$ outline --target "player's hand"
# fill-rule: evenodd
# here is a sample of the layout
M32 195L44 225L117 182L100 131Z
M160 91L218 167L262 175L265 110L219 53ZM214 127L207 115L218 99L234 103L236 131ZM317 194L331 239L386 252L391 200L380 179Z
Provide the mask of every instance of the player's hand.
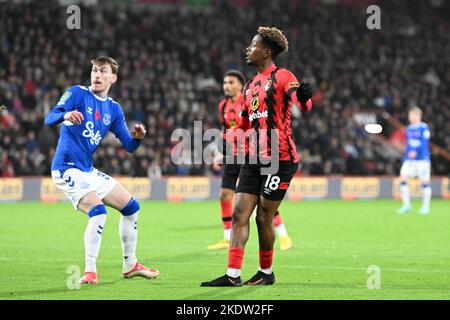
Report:
M417 156L417 152L413 150L409 152L408 155L409 159L415 159Z
M309 83L303 82L299 87L297 90L297 96L298 100L302 103L306 103L313 95L314 91L312 87Z
M223 153L222 155L219 151L215 156L213 160L213 169L217 171L221 170L221 169L223 166Z
M142 139L144 138L146 134L146 130L144 126L145 125L140 124L136 124L132 132L132 137L136 139Z
M65 113L64 117L64 121L65 120L69 121L76 125L79 125L84 119L84 117L82 113L76 110L73 111Z

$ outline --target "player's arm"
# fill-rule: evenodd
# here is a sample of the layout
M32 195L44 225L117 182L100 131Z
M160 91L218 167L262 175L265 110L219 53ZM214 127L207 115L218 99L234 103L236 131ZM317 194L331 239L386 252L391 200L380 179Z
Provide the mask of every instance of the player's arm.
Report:
M313 95L313 90L312 86L308 83L304 82L300 83L294 75L290 72L286 70L283 70L281 76L285 94L289 96L293 103L297 105L301 110L305 112L309 112L312 108L312 101L311 99Z
M53 126L58 124L65 120L67 120L77 125L81 123L84 118L82 113L77 110L75 110L78 105L79 101L78 96L78 90L81 90L75 86L69 88L60 99L58 103L46 116L44 121L45 125Z
M224 99L220 101L218 105L218 120L220 124L224 127L225 127L225 119L223 117L223 113L226 103L226 99Z
M131 134L130 133L126 124L124 115L122 110L119 105L118 110L119 110L117 114L114 122L110 129L120 141L124 147L127 152L132 153L140 146L141 140L145 137L146 131L145 127L141 124L137 124L135 125Z

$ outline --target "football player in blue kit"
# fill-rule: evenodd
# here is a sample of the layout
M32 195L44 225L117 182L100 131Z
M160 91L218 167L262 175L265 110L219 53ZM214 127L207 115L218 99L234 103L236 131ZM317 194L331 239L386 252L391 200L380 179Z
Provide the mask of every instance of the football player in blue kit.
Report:
M428 214L432 192L430 182L430 152L429 148L430 132L427 124L422 121L422 110L416 106L410 109L408 114L410 123L406 130L406 148L400 172L401 181L400 188L403 205L397 212L403 214L409 212L411 209L410 197L408 183L408 178L420 179L422 184L422 206L420 210L420 214Z
M84 235L85 255L85 271L80 283L98 284L96 262L100 248L103 229L105 225L107 211L106 206L117 209L121 214L119 225L119 232L121 240L123 257L122 277L127 278L137 277L152 278L159 276L159 271L145 267L138 262L136 256L137 234L137 220L140 208L139 202L119 183L113 178L104 173L97 170L93 165L93 156L103 138L110 130L119 139L127 152L133 153L139 146L146 133L145 127L139 124L135 125L131 134L127 127L122 109L118 103L108 96L109 89L117 81L119 65L113 58L103 56L92 60L91 83L89 87L79 85L73 86L66 91L57 104L45 118L45 124L51 126L61 124L60 136L51 169L52 179L57 186L72 203L75 210L79 210L87 214L89 219Z

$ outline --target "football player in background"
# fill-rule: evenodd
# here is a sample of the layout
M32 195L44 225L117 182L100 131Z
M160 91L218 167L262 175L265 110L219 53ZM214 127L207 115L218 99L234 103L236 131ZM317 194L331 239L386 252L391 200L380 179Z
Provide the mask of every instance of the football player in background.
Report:
M113 132L128 152L133 153L139 146L146 133L145 126L136 124L131 134L128 130L122 109L118 103L108 96L109 89L117 81L119 65L113 58L103 56L92 60L91 81L91 86L87 87L79 85L73 86L67 90L58 103L45 118L45 124L51 126L62 123L59 140L51 168L52 179L59 189L63 191L66 197L70 199L75 210L79 210L88 215L89 219L84 235L85 255L85 271L80 283L98 284L96 262L100 248L102 236L107 214L106 205L120 211L119 232L122 246L123 260L122 277L127 278L138 277L153 278L159 276L159 271L145 267L138 262L136 256L137 234L137 223L140 207L139 202L128 193L123 186L113 178L104 173L97 170L93 165L93 156L101 141L109 131Z
M220 196L221 215L224 234L224 238L216 243L207 246L208 250L225 249L229 248L232 223L233 204L234 202L236 185L239 175L241 164L237 164L237 146L234 142L233 151L234 160L233 163L225 163L223 169ZM242 89L245 84L245 78L243 74L237 70L229 70L224 74L223 81L223 89L225 98L220 101L218 107L219 121L222 125L223 129L223 134L226 135L226 130L234 128L239 123L243 100ZM279 239L281 250L289 250L292 246L292 241L287 232L280 213L277 211L273 219L275 230ZM220 158L216 158L217 162L215 161L214 166L216 170L220 169L219 163Z
M430 203L432 192L430 182L430 152L429 148L430 132L427 124L422 121L422 111L419 107L414 107L409 110L408 116L410 123L406 130L406 148L400 172L400 189L403 205L398 211L401 215L411 211L411 206L408 182L408 178L420 179L422 184L422 206L420 210L420 214L428 214L430 209Z

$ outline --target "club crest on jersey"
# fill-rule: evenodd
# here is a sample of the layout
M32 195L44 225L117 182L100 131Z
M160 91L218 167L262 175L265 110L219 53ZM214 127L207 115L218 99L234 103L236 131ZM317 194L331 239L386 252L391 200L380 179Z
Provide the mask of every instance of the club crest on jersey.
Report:
M106 113L103 116L103 122L105 125L109 125L111 122L111 115Z
M268 80L265 86L265 91L268 91L272 84L272 80Z
M251 101L251 108L254 112L257 108L258 110L259 105L259 102L258 97L254 97Z

